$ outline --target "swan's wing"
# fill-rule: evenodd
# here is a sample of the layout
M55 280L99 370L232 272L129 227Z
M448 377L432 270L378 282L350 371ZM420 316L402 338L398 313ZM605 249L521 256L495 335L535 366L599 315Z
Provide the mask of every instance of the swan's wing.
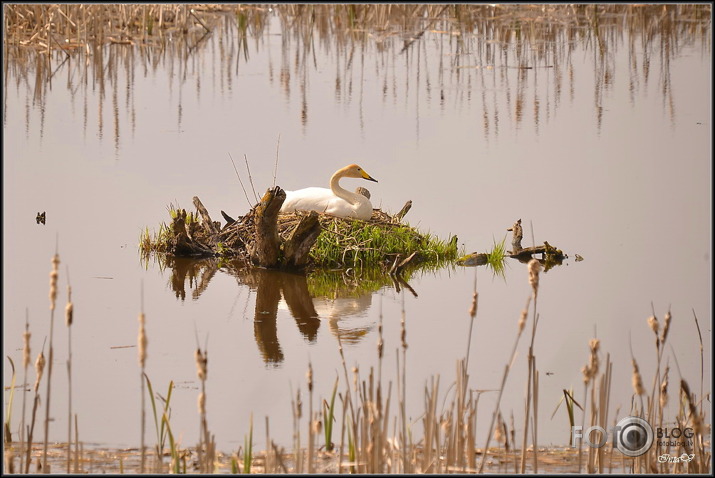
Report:
M314 211L334 215L340 217L353 217L363 219L369 219L372 213L372 206L369 200L363 196L359 196L359 200L357 204L353 204L333 194L330 189L315 187L311 187L294 191L286 191L286 198L280 211L284 213L298 211Z
M338 199L330 189L315 187L311 187L293 191L286 191L286 199L281 208L281 212L292 212L298 210L308 211L313 210L320 212L325 212L330 206L332 199Z

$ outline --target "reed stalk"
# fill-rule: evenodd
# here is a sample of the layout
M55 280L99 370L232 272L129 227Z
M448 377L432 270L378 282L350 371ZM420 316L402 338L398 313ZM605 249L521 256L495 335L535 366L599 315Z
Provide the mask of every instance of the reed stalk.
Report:
M143 309L143 298L142 301L142 310L138 317L139 324L138 341L138 359L140 367L140 391L141 397L140 434L140 447L141 451L140 472L143 474L146 470L146 456L145 435L146 423L145 382L149 380L145 372L146 361L147 357L148 339L146 334L145 325L146 318ZM158 450L157 458L159 463L161 463L162 457L162 451ZM156 415L156 410L154 410L155 416L155 423L159 421ZM153 394L150 389L151 396L153 402Z
M308 408L309 406L308 419L308 438L307 461L307 472L310 474L314 473L314 461L313 457L314 449L314 434L313 419L314 421L313 412L313 374L312 363L309 362L309 366L306 375L309 397Z
M25 432L26 426L25 422L26 414L26 398L28 385L27 378L27 373L31 360L31 349L30 344L31 334L29 330L29 312L26 308L25 332L23 334L23 387L22 402L22 412L20 428L20 448L19 452L20 458L19 468L21 473L25 469L24 465L25 455L24 451L26 446L31 446L31 444L27 444L25 440Z
M214 444L209 432L207 423L206 404L207 361L208 361L206 348L202 351L198 345L194 355L195 357L197 372L197 376L201 382L201 392L198 397L198 407L200 418L200 439L198 448L199 460L199 466L202 473L213 473L215 456L214 451Z
M532 396L536 397L538 382L536 375L536 367L533 349L537 324L538 324L537 303L539 284L539 273L542 265L535 259L532 259L528 264L529 280L532 290L534 304L533 311L532 330L531 341L528 352L528 375L527 394L525 410L524 435L522 445L522 451L520 473L525 473L528 434L530 413L532 410ZM533 442L534 464L535 468L533 472L537 473L538 469L536 433L534 429ZM536 416L535 404L533 408L534 415Z
M333 423L335 419L335 399L338 387L339 377L336 377L336 379L331 396L330 403L324 400L323 407L323 415L325 439L325 449L329 452L333 451L334 445L332 441Z
M253 439L253 415L251 413L249 423L249 434L245 438L244 442L243 463L243 473L247 474L251 474L251 468L253 460L253 447L252 443Z
M402 353L402 366L400 368L399 349L396 354L397 364L398 399L399 403L401 430L401 445L402 473L412 473L412 462L410 459L413 449L413 445L408 435L408 427L406 411L406 403L407 399L406 392L406 354L408 346L406 339L406 316L404 298L404 292L401 296L400 346Z
M291 404L293 419L293 439L294 451L295 473L302 473L302 456L300 444L300 421L302 414L302 404L300 392L300 389L298 389L295 396L295 400L291 399ZM291 397L293 397L293 393L291 389Z
M65 316L68 335L68 358L67 362L68 384L68 427L67 450L67 459L66 470L68 474L71 472L72 452L72 380L72 333L71 333L73 321L73 304L71 298L71 289L69 275L69 269L67 268L68 285L67 288L67 302L65 310Z
M37 357L35 364L36 380L34 386L34 397L31 423L28 432L28 436L25 465L25 473L28 474L31 463L31 454L34 430L37 410L40 404L39 386L43 375L46 362L44 354L44 342L43 344L43 348Z
M48 456L49 434L51 391L51 382L53 363L53 342L54 320L54 314L57 291L57 284L60 259L57 251L51 259L52 269L50 273L50 290L49 294L50 304L50 323L49 346L49 354L46 387L44 435L44 439L42 463L42 473L49 473L47 460Z
M14 401L15 387L17 377L15 367L14 361L8 355L8 359L10 363L12 372L11 376L10 395L8 402L6 406L5 414L4 429L4 442L8 445L12 443L11 421L13 405Z
M482 473L486 462L489 451L489 446L491 441L496 419L499 412L499 408L501 400L508 376L516 356L519 340L525 327L532 296L529 296L525 307L520 314L520 319L517 325L517 335L512 350L509 362L506 364L498 394L494 412L492 416L491 422L488 428L488 433L479 468L477 473Z

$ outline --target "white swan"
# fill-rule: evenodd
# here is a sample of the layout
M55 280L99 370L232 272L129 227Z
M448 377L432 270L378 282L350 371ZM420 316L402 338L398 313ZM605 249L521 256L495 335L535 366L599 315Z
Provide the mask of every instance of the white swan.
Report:
M376 182L378 182L359 166L355 164L351 164L335 172L330 180L330 189L315 187L311 187L293 191L286 191L286 198L279 212L285 213L297 211L315 211L342 217L349 217L367 220L371 218L373 209L370 200L361 194L351 192L346 190L339 185L339 180L344 177L353 178L360 178Z

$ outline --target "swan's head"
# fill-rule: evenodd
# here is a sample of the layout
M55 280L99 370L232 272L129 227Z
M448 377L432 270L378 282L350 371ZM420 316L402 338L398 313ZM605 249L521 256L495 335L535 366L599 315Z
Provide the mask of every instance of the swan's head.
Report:
M379 182L373 178L357 164L352 164L347 166L341 170L342 172L341 176L346 177L356 178L360 178L375 182Z

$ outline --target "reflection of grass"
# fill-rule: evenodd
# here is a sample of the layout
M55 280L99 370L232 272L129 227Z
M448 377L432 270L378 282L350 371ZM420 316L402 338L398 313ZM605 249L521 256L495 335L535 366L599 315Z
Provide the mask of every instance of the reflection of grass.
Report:
M487 255L487 265L491 267L495 274L504 278L504 271L506 262L505 260L507 255L505 245L506 236L498 243L493 239L494 244L492 250Z
M353 270L346 271L317 269L311 272L308 276L308 289L311 297L323 297L336 298L359 297L366 294L374 292L385 286L392 285L392 281L389 275L378 268L371 267L362 269L357 273ZM408 271L403 274L404 279L408 281L412 274Z

